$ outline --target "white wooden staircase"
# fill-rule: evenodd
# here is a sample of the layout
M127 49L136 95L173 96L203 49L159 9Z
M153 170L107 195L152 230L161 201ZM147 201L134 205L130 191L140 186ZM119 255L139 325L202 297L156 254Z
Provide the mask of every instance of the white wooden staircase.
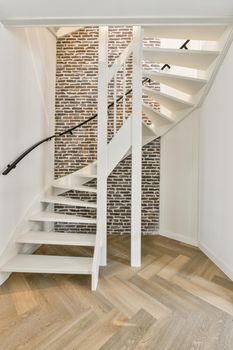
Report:
M226 53L232 39L232 28L225 25L161 25L135 28L133 41L116 61L112 67L108 68L107 59L107 31L106 27L100 29L100 61L99 102L98 113L101 117L98 121L98 167L97 161L72 174L56 180L39 200L41 210L36 210L27 217L27 229L18 230L15 239L17 253L6 256L0 267L2 273L20 272L78 274L92 274L92 290L97 289L99 266L106 264L106 184L107 178L111 172L123 158L133 152L133 164L134 184L141 179L135 174L138 165L134 163L138 159L140 173L140 148L158 137L162 136L188 115L201 104L210 87L216 73ZM114 138L107 144L107 105L108 83L116 78L117 72L125 68L125 62L133 55L133 95L132 116L127 116L123 110L123 119L121 128L117 131L116 127L117 109L114 110ZM88 246L94 246L94 253L93 257L44 256L35 254L26 254L23 247L28 246L37 247L42 244L53 245ZM55 222L95 225L97 229L97 234L71 234L52 231ZM77 207L97 208L97 218L82 217L55 213L53 204L59 204ZM96 194L96 203L68 198L62 195L71 190L79 192L90 192ZM145 47L141 46L143 33L145 37L161 38L161 47ZM170 70L158 70L143 69L143 60L161 65L166 64L172 66ZM187 49L179 50L179 44L174 48L170 46L171 40L191 40ZM142 87L142 76L160 84L160 90L151 87L149 82ZM135 201L136 195L132 194L132 217L140 212L140 206L136 208ZM140 235L140 219L132 219L132 226L137 227L136 234ZM133 258L141 251L134 241L132 242ZM142 136L141 144L137 148L137 129ZM89 182L97 177L97 188L91 187ZM150 101L158 103L160 107L155 109ZM147 122L143 121L142 115L147 116ZM138 190L140 193L140 183L138 183ZM115 90L114 99L118 95ZM124 96L123 107L126 102Z

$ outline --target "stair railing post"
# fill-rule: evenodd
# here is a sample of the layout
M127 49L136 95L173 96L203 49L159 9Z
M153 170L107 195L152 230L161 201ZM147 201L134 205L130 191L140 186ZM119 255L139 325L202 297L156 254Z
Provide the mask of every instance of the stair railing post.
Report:
M100 265L105 266L107 262L107 160L107 141L108 137L107 133L108 117L108 46L108 26L101 26L99 29L99 61L98 84L98 132L97 155L98 155L97 162L97 239L101 236L101 250Z
M141 266L141 192L142 170L142 42L143 38L141 26L134 26L133 31L134 48L133 53L133 79L132 124L132 168L131 197L131 266L137 267Z

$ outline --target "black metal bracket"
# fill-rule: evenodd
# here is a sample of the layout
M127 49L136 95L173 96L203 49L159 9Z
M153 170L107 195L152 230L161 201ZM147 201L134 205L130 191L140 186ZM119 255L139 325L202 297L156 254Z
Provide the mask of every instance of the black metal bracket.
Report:
M188 50L188 47L187 46L190 41L190 39L188 39L188 41L187 39L183 45L182 43L182 45L179 49L183 50L182 49ZM162 70L164 70L166 68L171 69L171 66L168 64L164 64L161 69Z

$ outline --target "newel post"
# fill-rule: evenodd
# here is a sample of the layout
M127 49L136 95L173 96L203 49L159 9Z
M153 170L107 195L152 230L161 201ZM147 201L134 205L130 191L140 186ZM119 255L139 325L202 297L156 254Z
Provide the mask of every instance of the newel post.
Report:
M98 131L97 154L97 239L101 238L100 265L105 266L107 263L107 160L107 132L108 110L107 106L108 104L108 26L101 26L99 29L99 61L98 84Z
M142 44L143 38L141 26L134 26L133 31L134 48L133 53L133 97L132 120L132 163L131 208L131 266L137 267L141 266L141 192L142 170Z

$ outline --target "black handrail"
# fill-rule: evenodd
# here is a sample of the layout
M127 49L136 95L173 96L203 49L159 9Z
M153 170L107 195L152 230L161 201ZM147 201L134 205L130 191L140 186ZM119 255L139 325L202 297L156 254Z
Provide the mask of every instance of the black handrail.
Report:
M71 134L72 136L73 131L88 123L97 117L98 115L96 112L93 116L86 120L73 127L68 129L63 132L49 136L49 137L43 139L27 149L17 158L13 162L8 165L6 169L2 172L2 175L6 175L10 173L13 169L15 169L19 162L23 159L36 148L42 144L51 140L57 138L64 136L66 134ZM125 97L132 93L132 89L129 89L126 93L118 98L117 97L116 104L117 104ZM186 40L185 43L178 49L184 49L188 50L187 45L190 41L191 40ZM146 82L151 82L151 78L146 78L142 80L143 85ZM113 107L115 103L113 100L108 106L108 110L112 107ZM160 69L163 70L167 67L170 69L171 67L170 65L166 64Z
M63 132L49 136L49 137L43 139L27 149L17 158L13 162L8 165L6 169L2 172L2 175L6 175L10 173L13 169L15 169L19 162L24 158L36 148L42 144L51 140L57 138L64 136L66 134L71 134L72 136L73 131L88 123L97 117L98 115L96 112L93 116L86 120L73 127L68 129ZM118 97L116 101L117 104L123 99L124 95ZM145 78L142 83L144 84L145 82L149 82L152 80L149 78ZM108 110L112 107L113 107L115 103L111 102L108 106ZM125 93L125 96L127 96L132 92L132 88Z

